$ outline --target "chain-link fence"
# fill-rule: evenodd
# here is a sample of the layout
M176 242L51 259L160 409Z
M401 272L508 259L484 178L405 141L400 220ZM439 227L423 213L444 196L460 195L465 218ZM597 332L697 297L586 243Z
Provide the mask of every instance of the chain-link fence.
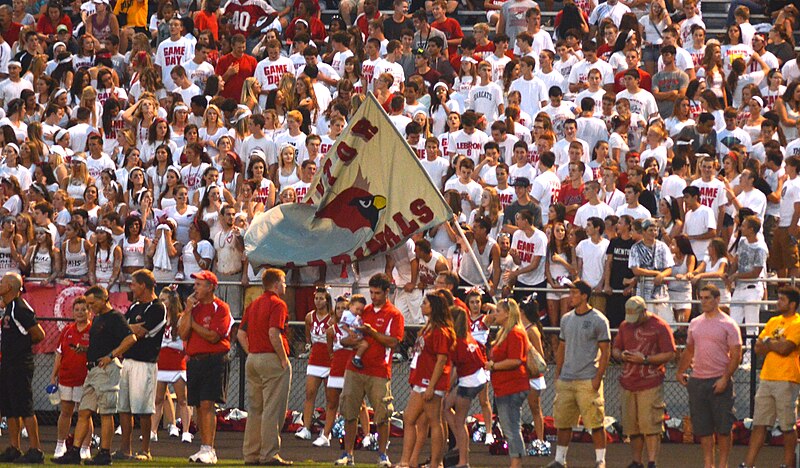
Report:
M306 351L304 322L292 321L287 331L290 344L290 356L293 372L289 406L293 410L302 411L305 394L305 377L307 361L303 356ZM409 352L412 348L420 325L406 326L404 339L394 352L392 387L396 410L401 411L405 407L410 394L409 377ZM49 384L55 355L51 353L42 353L35 356L36 367L33 383L35 401L34 406L43 424L56 424L58 408L50 404L44 388ZM751 356L752 368L741 367L734 375L734 389L736 393L736 414L740 419L751 415L752 401L757 383L758 362L750 346L747 351ZM234 345L230 352L227 407L246 409L244 381L244 365L245 357L238 345ZM675 374L678 359L668 363L664 391L668 415L680 418L689 415L687 391L677 382ZM607 415L620 419L622 397L619 382L622 369L621 365L612 361L605 375L605 394ZM544 331L543 343L545 348L545 356L550 365L545 375L547 385L552 385L555 371L554 359L558 328L547 327ZM61 330L69 320L61 318L43 318L42 322L47 335L46 341L56 343ZM260 293L257 288L237 286L243 295L238 310L231 310L235 318L241 317L242 308ZM555 391L548 389L542 392L541 406L545 415L551 414ZM675 329L683 329L676 335L680 353L685 338L685 326L676 325ZM316 407L325 407L325 393L321 388L317 395ZM530 421L530 415L527 405L523 405L523 421ZM481 412L477 399L473 402L472 413ZM350 289L340 286L335 289L336 294ZM290 297L289 306L292 311L293 305ZM237 333L234 326L233 337ZM493 339L494 329L489 341Z

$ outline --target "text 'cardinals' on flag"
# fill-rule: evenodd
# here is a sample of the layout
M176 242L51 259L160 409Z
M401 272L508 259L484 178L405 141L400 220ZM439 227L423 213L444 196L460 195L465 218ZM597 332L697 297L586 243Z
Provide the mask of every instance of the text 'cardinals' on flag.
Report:
M396 248L414 234L441 224L452 217L452 212L420 164L415 154L394 126L371 92L321 163L303 203L278 205L255 219L245 235L245 247L249 261L254 265L297 266L329 264L342 265Z

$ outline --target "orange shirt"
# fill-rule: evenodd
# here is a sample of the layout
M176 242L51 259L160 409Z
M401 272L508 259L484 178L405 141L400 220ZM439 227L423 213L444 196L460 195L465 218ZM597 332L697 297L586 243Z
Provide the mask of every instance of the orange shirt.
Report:
M206 304L197 304L191 312L193 320L206 329L216 332L221 338L217 343L211 343L196 333L191 333L185 347L187 356L194 356L199 354L216 353L227 353L230 349L230 332L233 324L233 320L228 305L218 297L215 297L213 302Z
M248 306L243 316L240 328L247 333L250 353L275 353L275 350L269 338L269 328L276 328L281 330L281 338L285 352L288 356L289 348L288 341L285 335L285 325L288 320L288 309L286 304L278 295L271 291L266 291Z

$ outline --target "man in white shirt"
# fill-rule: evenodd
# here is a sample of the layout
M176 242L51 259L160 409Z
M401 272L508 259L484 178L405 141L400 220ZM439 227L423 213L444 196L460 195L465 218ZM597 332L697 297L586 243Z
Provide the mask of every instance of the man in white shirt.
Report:
M738 213L742 208L746 207L754 211L756 216L763 225L767 203L766 195L761 191L754 187L755 179L753 172L749 169L744 169L741 174L739 180L740 193L737 195L733 192L733 188L728 183L726 186L726 192L728 199Z
M583 41L582 48L585 58L573 66L570 72L568 80L569 84L569 91L573 93L577 93L584 89L588 88L588 74L591 69L596 68L600 71L603 79L603 87L609 92L613 92L614 75L613 68L609 64L604 61L599 59L597 55L597 44L592 41Z
M21 74L22 66L20 62L16 61L10 61L8 67L8 77L0 83L0 104L5 110L10 101L20 98L21 92L25 89L34 89L30 81L21 78Z
M724 112L725 128L717 132L717 144L716 149L718 154L723 155L727 155L730 151L730 146L737 145L743 145L749 153L752 149L752 144L750 134L741 128L737 126L738 114L738 110L733 107L727 107Z
M176 92L181 95L183 102L190 102L192 97L201 93L199 86L193 83L189 78L183 66L177 65L171 70L171 76L176 86L176 88L171 92Z
M565 138L565 125L568 120L574 120L575 116L572 110L571 104L562 100L564 92L559 86L551 86L548 91L550 103L541 110L549 115L553 128L557 138L561 139Z
M583 146L583 154L581 160L587 165L589 161L588 155L592 153L589 144L585 141L577 137L577 121L574 119L567 119L564 124L564 138L557 141L553 148L553 151L556 156L556 166L560 167L568 163L569 159L569 148L571 143L577 141Z
M191 40L182 35L183 25L181 19L177 17L173 17L169 22L169 29L170 37L159 44L156 54L155 64L159 66L161 70L162 79L165 89L170 90L175 89L175 84L172 79L171 74L172 69L176 66L191 61L194 55L194 46Z
M498 34L494 40L495 49L494 53L487 56L484 60L491 65L491 81L500 84L502 83L502 75L506 64L510 62L511 58L505 55L510 41L509 37L504 34Z
M474 111L468 110L462 114L462 129L450 134L447 148L449 157L451 161L458 154L463 155L472 160L476 166L482 158L484 145L490 140L489 136L483 131L476 129L478 117Z
M554 69L555 55L552 50L543 50L538 54L539 64L539 69L534 74L545 83L545 87L548 92L554 85L561 89L562 93L568 90L567 81L563 75Z
M602 236L605 229L605 221L598 217L590 217L587 221L586 232L589 237L578 243L575 252L579 279L589 284L593 289L591 300L593 306L602 312L605 312L605 297L602 293L606 253L610 241Z
M266 101L268 93L277 88L280 81L284 74L294 72L294 65L290 59L281 54L281 43L277 40L268 40L267 47L267 57L261 61L257 63L254 77L259 81L261 88L259 104L263 110L267 108Z
M380 41L375 38L369 38L366 43L365 48L366 56L361 65L361 69L362 85L365 90L373 91L373 81L380 75L375 72L379 69L379 65L382 60L380 57Z
M521 96L521 109L531 116L535 116L547 103L547 94L548 90L545 83L541 79L534 75L534 71L536 66L536 60L530 56L524 56L520 61L520 77L512 82L508 91L519 91Z
M554 51L555 49L553 41L549 33L542 28L542 18L541 11L538 7L529 9L525 14L527 27L525 33L530 35L532 39L532 49L534 53L533 57L538 57L541 52L545 50ZM523 34L521 33L517 35L518 38ZM515 49L515 55L519 55L516 51Z
M601 3L598 4L591 13L589 20L589 24L596 26L598 25L600 20L608 17L612 19L613 23L618 27L620 26L621 20L624 14L631 12L630 8L617 0L607 0L607 2Z
M546 225L549 221L549 207L558 196L561 188L561 181L556 174L554 168L555 155L550 151L541 153L538 168L540 173L532 183L530 195L534 202L540 206L542 215L542 223Z
M685 177L688 172L688 163L684 156L679 155L674 157L672 161L672 174L663 179L661 194L662 198L673 200L677 203L680 211L682 211L683 203L683 190L687 185Z
M420 162L426 172L436 187L441 190L444 184L444 178L449 168L449 162L444 158L440 156L438 140L434 137L430 137L425 142L425 151L426 157Z
M198 44L195 47L194 55L192 60L182 64L190 81L197 85L202 90L204 90L207 78L215 74L214 68L207 60L207 53L209 49L208 45ZM191 101L190 100L183 100L187 104Z
M350 48L350 37L348 33L344 31L339 31L330 37L330 43L334 53L333 59L331 65L336 71L340 77L345 75L345 63L346 59L353 56L354 54Z
M698 25L705 30L707 29L700 14L696 0L684 0L683 5L683 11L686 17L683 21L680 22L680 34L683 44L692 44L691 30L693 25Z
M468 158L464 158L460 162L457 169L458 178L446 182L444 191L453 190L459 193L461 199L462 209L462 213L467 214L477 207L480 201L483 190L480 184L471 179L475 166L472 160Z
M391 92L395 93L403 91L405 80L405 74L402 66L397 62L402 52L402 44L397 40L390 40L386 47L387 53L383 59L377 62L374 73L376 77L383 73L388 73L394 77L393 83L389 88Z
M253 151L257 149L263 151L266 158L266 163L269 167L277 163L277 148L274 142L265 136L263 129L266 120L262 114L254 114L248 118L248 128L251 134L245 138L242 145L241 156L243 167L245 170L249 167L250 157Z
M87 139L90 133L91 133L97 130L88 123L91 115L91 110L80 106L77 110L77 123L73 126L67 129L70 136L70 147L74 153L85 152Z
M615 212L616 216L629 215L635 220L638 219L647 219L651 217L649 210L639 203L639 197L642 190L641 184L628 183L625 187L624 193L625 195L625 204L620 206Z
M546 286L545 268L548 242L546 234L535 227L533 214L527 209L523 209L516 214L515 221L518 228L513 234L510 253L515 263L519 268L509 273L508 284L520 288L532 287L537 288ZM519 301L530 295L530 291L514 290L514 296Z
M587 202L577 209L574 219L574 224L579 227L583 228L587 228L587 223L590 218L595 217L604 220L609 216L614 215L614 212L609 205L599 199L600 185L596 180L592 180L584 183L584 192Z
M800 169L800 158L793 156L786 158L784 167L786 179L783 184L779 207L779 222L774 232L769 260L770 267L776 271L779 277L797 276L800 269L800 261L798 257L798 245L797 240L800 235L800 230L797 223L800 222L800 180L797 173Z
M622 98L627 98L630 104L631 112L640 114L648 121L652 118L659 117L659 112L655 97L649 92L640 88L640 76L637 70L629 70L625 72L624 78L626 90L617 94L617 102Z
M488 123L493 123L504 111L503 89L496 82L491 80L492 65L486 61L482 61L478 66L478 83L469 90L465 108L484 115Z
M701 192L699 188L693 185L687 187L683 190L684 202L686 210L684 228L684 233L689 239L694 253L696 257L701 259L706 255L708 246L710 242L716 235L717 223L714 212L708 207L700 203L701 197Z
M595 104L595 100L590 97L584 97L579 103L581 110L580 116L576 119L577 129L576 136L587 143L589 148L594 148L599 141L608 141L609 136L607 128L604 122L600 119L594 116Z

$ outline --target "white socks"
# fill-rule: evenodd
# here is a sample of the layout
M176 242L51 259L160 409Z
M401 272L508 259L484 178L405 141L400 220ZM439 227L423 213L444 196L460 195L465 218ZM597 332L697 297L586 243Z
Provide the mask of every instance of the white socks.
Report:
M605 462L605 457L606 449L595 449L596 455L596 462Z
M556 450L555 461L562 464L566 464L567 453L568 451L568 446L563 446L557 445Z

